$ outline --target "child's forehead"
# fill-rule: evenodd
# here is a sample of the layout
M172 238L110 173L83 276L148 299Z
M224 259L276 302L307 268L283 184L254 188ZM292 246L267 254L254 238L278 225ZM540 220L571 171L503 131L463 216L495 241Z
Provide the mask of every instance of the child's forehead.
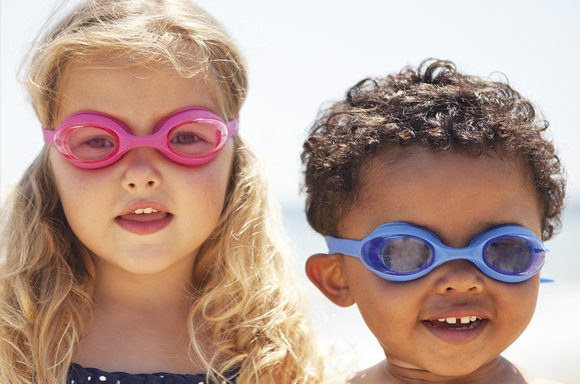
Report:
M450 239L449 244L461 244L483 230L499 225L516 224L540 233L541 213L538 196L530 179L516 160L504 158L493 152L477 156L472 156L454 151L436 151L426 147L414 146L399 149L400 153L388 153L388 149L380 151L366 162L359 178L356 198L339 225L339 236L349 238L363 238L380 225L392 222L407 222L431 229L444 238ZM460 229L465 230L461 239L451 239Z
M382 194L400 194L412 185L415 189L407 192L412 193L424 188L435 188L442 193L448 190L455 193L460 190L466 194L470 194L470 188L479 188L487 183L508 184L516 179L520 188L512 193L536 196L536 191L528 172L522 160L508 157L491 150L477 156L464 153L453 149L443 150L435 150L417 145L384 148L363 162L358 180L356 205L363 205L370 201L380 187Z
M504 153L491 150L476 155L467 153L454 149L442 150L416 145L408 146L390 146L382 149L363 161L362 165L360 182L363 184L374 179L374 174L387 172L400 179L409 178L415 178L418 173L431 173L444 176L458 172L478 173L483 177L493 176L510 178L515 174L527 177L527 171L522 159L507 155Z
M93 60L87 61L71 61L62 72L57 92L58 104L55 116L59 114L69 98L67 93L75 89L81 89L86 86L87 81L98 82L101 77L116 77L120 79L119 86L154 88L162 89L166 85L174 84L177 86L185 80L192 85L191 91L195 92L201 89L209 91L207 96L211 98L214 104L219 106L218 110L213 111L219 115L223 115L222 105L219 89L208 77L206 73L201 71L197 76L187 76L180 72L174 67L163 63L136 61L132 62L111 61L104 57L97 57ZM111 99L112 104L116 95L112 88ZM143 92L143 97L148 96ZM134 101L138 103L139 99ZM79 91L75 93L83 93Z
M100 70L127 71L133 73L136 78L145 78L148 76L143 73L176 74L185 78L194 78L192 77L207 78L208 69L202 64L193 60L189 60L184 63L176 63L169 57L155 56L157 55L144 56L141 52L129 53L117 53L117 51L103 52L91 53L79 58L73 58L68 61L62 73L63 78L73 77L77 74L89 70ZM186 73L183 68L188 68Z

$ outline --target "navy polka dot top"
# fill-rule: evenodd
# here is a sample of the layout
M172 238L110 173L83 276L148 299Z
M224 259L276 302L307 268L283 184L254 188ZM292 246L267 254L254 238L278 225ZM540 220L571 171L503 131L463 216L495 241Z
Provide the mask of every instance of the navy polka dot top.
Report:
M205 374L190 375L186 374L157 373L151 374L132 374L121 372L105 372L95 368L85 368L77 364L72 363L69 372L67 384L210 384L207 380ZM210 383L213 384L235 384L235 379L232 381L225 381L218 383Z

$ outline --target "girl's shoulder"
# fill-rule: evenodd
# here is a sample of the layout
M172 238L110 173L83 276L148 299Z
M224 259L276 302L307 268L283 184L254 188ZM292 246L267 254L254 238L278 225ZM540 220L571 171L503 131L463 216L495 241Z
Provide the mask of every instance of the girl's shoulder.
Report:
M208 383L207 378L205 374L195 374L197 375L164 373L164 372L149 374L132 374L124 372L107 372L94 368L86 368L73 363L69 371L67 384L141 384L145 383L166 384L204 384ZM218 384L231 384L235 383L235 378L233 381L223 382Z

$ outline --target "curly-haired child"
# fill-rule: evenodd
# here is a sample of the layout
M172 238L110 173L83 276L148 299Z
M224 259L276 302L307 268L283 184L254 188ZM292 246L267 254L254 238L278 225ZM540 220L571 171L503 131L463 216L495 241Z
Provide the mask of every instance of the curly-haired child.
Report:
M303 159L305 166L308 220L315 230L326 236L329 253L310 256L306 267L309 278L330 300L343 307L356 303L366 323L384 350L386 360L372 367L332 382L341 383L550 383L514 365L499 355L523 333L534 313L545 254L544 240L551 238L559 227L565 187L561 166L553 146L543 135L548 123L536 114L534 107L507 84L463 74L450 61L426 60L417 69L410 67L389 76L362 80L347 92L346 98L321 111L304 145Z

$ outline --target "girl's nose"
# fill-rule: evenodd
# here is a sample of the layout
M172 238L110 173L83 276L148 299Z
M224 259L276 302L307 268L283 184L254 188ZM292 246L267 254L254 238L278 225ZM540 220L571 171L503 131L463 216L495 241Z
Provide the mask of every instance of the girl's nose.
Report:
M436 274L435 288L436 292L441 294L456 293L479 293L483 291L484 285L484 279L481 272L470 261L464 260L452 260L436 268L432 273Z
M126 153L120 161L125 168L122 179L123 188L129 191L134 191L151 189L155 189L160 185L161 179L161 175L157 166L160 154L153 148L142 147L133 149Z

